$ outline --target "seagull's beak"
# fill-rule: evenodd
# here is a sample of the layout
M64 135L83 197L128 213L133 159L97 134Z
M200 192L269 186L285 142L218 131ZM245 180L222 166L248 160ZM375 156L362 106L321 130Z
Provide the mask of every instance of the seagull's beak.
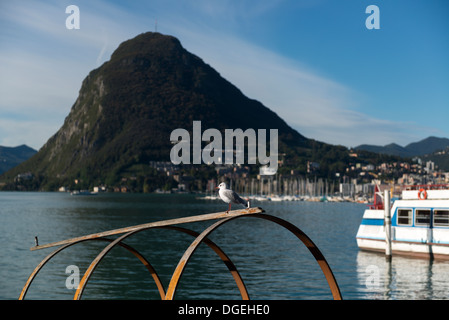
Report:
M215 189L220 189L220 187L216 187Z

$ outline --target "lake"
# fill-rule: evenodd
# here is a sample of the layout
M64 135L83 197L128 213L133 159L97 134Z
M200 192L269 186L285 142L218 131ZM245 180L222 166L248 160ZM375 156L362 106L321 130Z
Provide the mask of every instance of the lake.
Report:
M39 245L98 232L156 221L223 211L227 209L227 204L217 200L199 200L196 195L154 194L99 194L95 196L72 196L67 193L0 192L0 235L2 245L0 249L0 300L17 299L29 275L42 259L56 248L50 248L34 251L28 249L34 245L34 237L38 235ZM344 299L358 300L371 299L449 299L449 262L433 261L393 256L392 262L388 263L383 255L358 251L355 238L366 205L353 203L273 202L254 202L252 206L260 206L269 214L283 219L295 225L308 235L320 249L332 269ZM284 300L332 300L330 289L318 264L305 246L289 231L270 221L245 217L237 219L225 224L210 235L210 239L222 248L236 266L244 281L251 299ZM117 246L100 263L87 284L82 299L160 299L157 288L148 271L131 253ZM182 275L175 299L241 299L240 293L228 269L210 248L203 243L194 254ZM108 243L97 241L88 241L70 247L57 255L39 272L26 295L26 299L72 299L76 290L66 287L66 281L75 274L66 273L67 267L77 267L81 277L91 262ZM194 239L190 236L173 230L150 229L127 238L124 242L137 250L153 265L166 289L181 256ZM181 226L200 232L215 221L205 221Z

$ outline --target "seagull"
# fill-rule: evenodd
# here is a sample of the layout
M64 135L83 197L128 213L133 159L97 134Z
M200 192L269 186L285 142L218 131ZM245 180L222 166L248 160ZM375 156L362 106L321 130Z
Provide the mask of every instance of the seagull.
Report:
M225 212L228 213L231 209L231 203L240 204L250 209L250 205L249 200L245 200L240 197L237 193L232 190L228 189L227 188L226 184L223 182L219 184L219 186L215 188L220 190L219 191L219 195L221 199L225 202L229 204L228 210Z

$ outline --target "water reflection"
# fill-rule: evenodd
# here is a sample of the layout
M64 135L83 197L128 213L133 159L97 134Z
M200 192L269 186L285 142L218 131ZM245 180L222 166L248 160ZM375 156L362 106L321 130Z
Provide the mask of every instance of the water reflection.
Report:
M445 261L411 258L399 256L394 256L391 262L386 261L385 256L381 254L360 251L357 256L357 271L359 286L359 291L368 299L419 300L449 299L449 278L448 274L449 266L449 262Z

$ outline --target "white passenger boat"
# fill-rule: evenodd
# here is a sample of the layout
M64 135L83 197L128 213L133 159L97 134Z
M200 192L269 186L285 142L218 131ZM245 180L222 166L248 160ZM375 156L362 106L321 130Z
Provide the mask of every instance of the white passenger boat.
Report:
M391 229L390 238L392 255L399 254L424 257L449 259L449 191L448 186L417 186L416 190L403 190L401 199L395 200L391 208ZM358 247L363 250L385 252L387 246L384 202L379 201L379 193L375 194L375 204L365 211L356 236Z

